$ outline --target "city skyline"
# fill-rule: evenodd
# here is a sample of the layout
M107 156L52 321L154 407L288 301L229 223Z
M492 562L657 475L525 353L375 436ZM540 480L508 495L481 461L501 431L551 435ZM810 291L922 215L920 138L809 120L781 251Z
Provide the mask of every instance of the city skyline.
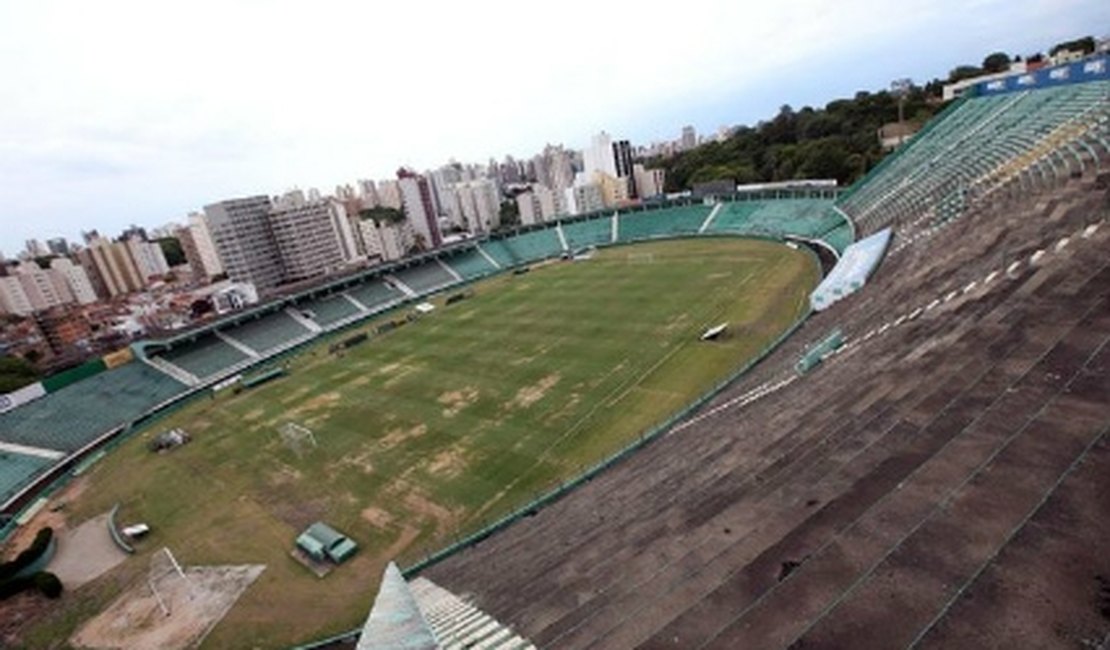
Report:
M833 11L813 3L747 8L705 1L682 6L688 24L661 23L648 5L637 12L567 3L540 18L522 16L509 5L437 6L428 18L403 9L326 3L321 26L282 6L245 4L169 10L137 4L111 3L86 22L55 20L69 5L60 3L0 8L0 69L9 80L0 110L0 252L15 254L27 239L77 238L79 231L92 228L111 234L134 222L150 227L177 220L211 202L263 192L273 195L293 187L326 189L361 178L388 178L400 164L429 170L452 158L469 162L532 156L550 141L581 150L600 129L637 144L678 137L685 123L711 134L721 125L748 124L771 117L781 104L818 106L861 89L879 90L894 78L908 76L921 83L997 49L1023 55L1090 32L1090 25L1110 25L1110 8L1094 2L985 2L971 4L913 2L876 21L867 2L844 2ZM543 49L521 27L531 24L554 37L579 31L623 35L636 66L583 45ZM305 42L289 54L270 48L262 58L252 48L294 37ZM411 30L375 29L382 24L425 28L428 47L412 48ZM889 57L882 52L894 48L921 56ZM173 31L141 28L171 24ZM457 67L431 68L458 59Z

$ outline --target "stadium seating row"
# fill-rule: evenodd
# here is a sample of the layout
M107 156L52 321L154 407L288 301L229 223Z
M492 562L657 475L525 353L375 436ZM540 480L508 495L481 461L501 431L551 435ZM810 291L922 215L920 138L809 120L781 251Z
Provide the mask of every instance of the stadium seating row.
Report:
M662 238L696 234L712 208L706 205L691 205L650 210L626 212L619 215L618 232L619 241L626 242L654 238Z
M448 271L435 260L432 260L417 266L409 267L394 274L396 278L418 294L434 291L457 281Z
M162 359L190 373L199 379L203 380L248 359L247 355L214 335L209 334L198 338L196 342L183 344L161 355Z
M134 420L152 408L184 392L187 386L144 363L134 362L102 373L91 380L75 383L11 411L0 415L0 441L59 451L72 452L91 442L107 431Z
M19 491L37 475L56 461L43 457L4 451L0 451L0 503L4 502Z
M288 314L283 311L278 311L225 331L225 334L263 356L269 352L288 345L312 333Z
M858 189L838 204L856 222L861 234L868 234L913 215L929 214L937 221L951 220L964 212L967 195L988 193L1030 167L1039 178L1047 175L1046 165L1054 176L1081 171L1085 152L1106 145L1103 135L1110 109L1106 98L1110 97L1110 81L1098 81L966 99L946 112L945 119L934 122L896 156L867 177Z
M612 239L612 216L602 216L585 220L568 223L562 223L561 227L568 246L572 252L587 247L610 243Z

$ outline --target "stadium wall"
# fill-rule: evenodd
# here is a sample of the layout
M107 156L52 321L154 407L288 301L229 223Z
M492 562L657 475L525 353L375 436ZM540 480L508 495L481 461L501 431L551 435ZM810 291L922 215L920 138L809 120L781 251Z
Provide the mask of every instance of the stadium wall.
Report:
M972 87L972 95L977 96L988 96L1063 85L1110 79L1110 55L1100 55L1083 59L1072 63L1046 68L980 83Z

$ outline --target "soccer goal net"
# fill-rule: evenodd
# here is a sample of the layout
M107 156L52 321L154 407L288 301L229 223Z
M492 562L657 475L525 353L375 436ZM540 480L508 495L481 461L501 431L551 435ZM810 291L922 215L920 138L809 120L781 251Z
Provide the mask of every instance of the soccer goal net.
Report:
M288 422L279 426L279 434L283 444L292 451L299 457L317 447L317 441L312 431L306 427L292 422Z

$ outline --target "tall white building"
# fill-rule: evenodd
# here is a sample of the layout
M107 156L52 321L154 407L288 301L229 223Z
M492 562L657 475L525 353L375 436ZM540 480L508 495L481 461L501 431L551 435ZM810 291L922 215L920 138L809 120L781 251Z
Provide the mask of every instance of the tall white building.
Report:
M224 266L220 259L205 216L200 213L191 213L188 217L188 228L193 240L201 267L206 276L211 278L224 272Z
M357 187L362 206L363 208L368 209L380 206L380 201L377 186L374 180L362 179L357 182Z
M603 131L592 138L590 147L583 151L583 170L588 176L592 176L594 172L601 172L614 177L619 176L613 151L613 142L608 133Z
M30 315L34 310L29 298L23 288L22 284L17 276L12 275L8 276L0 276L0 313L23 316Z
M597 184L588 182L579 184L565 190L566 201L568 213L574 215L584 214L604 210L605 206L601 186Z
M236 199L232 199L209 205L204 208L207 222L221 260L231 281L253 284L259 292L264 294L284 281L281 258L269 225L270 197L262 195Z
M358 255L343 203L331 199L305 200L300 193L290 193L276 200L268 215L269 226L281 261L283 282L295 282L334 272L355 260Z
M402 208L402 201L399 184L396 180L381 180L377 185L377 194L380 206L401 210Z
M392 261L402 258L413 247L415 240L414 233L410 224L406 220L394 223L377 223L371 218L357 220L357 232L363 245L364 252L368 258L379 258L384 261Z
M532 225L543 222L539 200L533 191L528 191L517 195L516 199L521 225Z
M475 232L487 232L496 228L500 225L500 195L494 182L488 178L454 184L454 190L460 204L463 216L470 231Z
M402 208L424 250L429 250L437 248L442 244L442 240L430 185L425 177L409 170L403 169L398 171L398 185L401 197Z
M161 247L156 243L143 241L136 238L126 239L126 246L144 281L149 281L154 278L163 276L169 272L169 267Z
M88 275L82 266L74 264L69 258L56 258L51 261L50 272L54 279L56 285L63 284L72 296L74 302L83 305L91 304L97 302L97 296Z
M648 198L664 194L665 171L662 169L645 169L642 164L636 164L632 167L639 198Z

